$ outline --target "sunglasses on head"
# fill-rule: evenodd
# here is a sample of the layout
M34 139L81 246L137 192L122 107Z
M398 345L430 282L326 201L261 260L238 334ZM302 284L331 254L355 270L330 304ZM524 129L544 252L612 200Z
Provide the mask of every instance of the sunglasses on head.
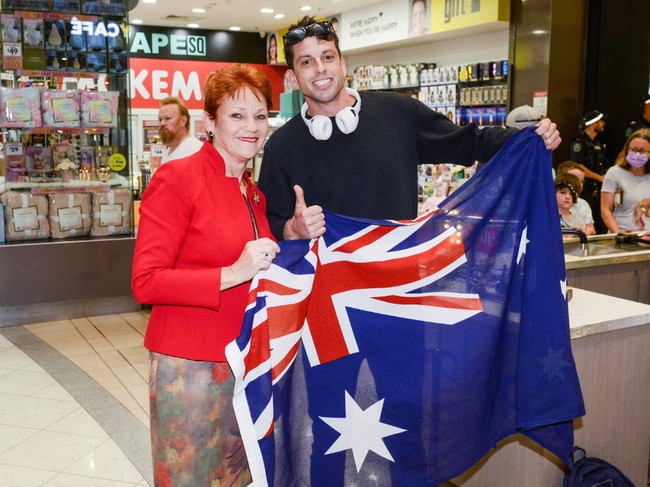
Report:
M306 26L294 28L283 35L283 40L285 44L292 45L300 42L309 34L317 36L321 38L327 38L327 35L334 34L334 30L330 21L325 21L321 22L316 22Z

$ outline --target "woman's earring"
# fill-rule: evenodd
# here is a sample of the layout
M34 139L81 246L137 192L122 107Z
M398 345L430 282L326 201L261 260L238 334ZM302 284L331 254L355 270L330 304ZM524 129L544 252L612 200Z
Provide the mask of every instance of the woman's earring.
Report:
M213 131L209 131L208 134L211 138L212 137L214 136L214 132Z

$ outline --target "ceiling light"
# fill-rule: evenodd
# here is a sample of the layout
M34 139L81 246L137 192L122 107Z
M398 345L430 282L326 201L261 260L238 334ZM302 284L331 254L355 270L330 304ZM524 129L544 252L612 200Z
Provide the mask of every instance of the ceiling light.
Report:
M273 17L276 19L281 19L285 17L285 14L277 14Z
M157 0L142 0L144 4L145 3L153 4L157 2Z
M199 26L199 24L197 23L190 23L186 26L189 28L198 28Z
M138 25L143 24L143 20L141 19L131 19L129 22L132 24Z
M261 14L262 13L269 14L274 12L275 11L271 8L264 8L260 9Z
M228 30L233 31L241 31L241 27L237 26L232 26L228 28L230 29Z
M206 9L202 8L193 8L192 11L194 13L205 13L206 11Z
M310 10L313 8L310 6L306 5L302 7L301 6L300 10L305 12Z

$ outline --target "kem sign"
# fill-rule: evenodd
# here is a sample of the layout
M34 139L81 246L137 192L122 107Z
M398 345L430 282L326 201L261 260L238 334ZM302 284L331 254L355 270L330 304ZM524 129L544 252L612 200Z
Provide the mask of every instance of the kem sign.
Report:
M207 41L205 36L177 34L152 33L149 40L145 32L136 32L131 43L130 54L137 55L138 53L149 54L159 54L163 51L175 56L196 56L205 57L207 54Z

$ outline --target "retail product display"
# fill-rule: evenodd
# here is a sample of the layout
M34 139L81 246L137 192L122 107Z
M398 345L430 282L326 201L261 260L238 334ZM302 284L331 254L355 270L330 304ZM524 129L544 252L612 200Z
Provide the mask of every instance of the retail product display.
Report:
M35 195L27 192L7 191L0 196L5 208L5 229L7 241L35 240L46 239L50 237L50 228L48 214L49 207L46 195Z
M432 108L442 113L459 125L465 125L469 123L475 123L481 126L488 125L504 125L506 116L508 63L506 60L457 66L438 67L431 69L426 69L421 72L420 79L421 86L419 95L419 99Z
M481 125L504 125L506 117L508 61L503 60L467 65L438 67L435 63L420 63L397 65L366 65L355 68L351 86L358 90L398 90L417 95L418 99L431 108L443 114L460 126L471 122Z
M91 194L87 193L81 193L77 194L52 194L48 195L49 203L49 217L51 236L53 239L83 236L90 234L91 220Z
M414 64L382 65L369 65L361 66L355 69L352 83L352 87L357 90L387 90L413 88L418 88L420 85L420 74L423 70L434 69L436 64L430 63L412 63Z
M82 127L115 127L117 123L118 92L82 91L80 98Z
M20 127L25 128L36 127L40 127L42 123L40 88L36 87L28 87L24 88L2 88L0 95L0 123L5 127Z
M123 235L131 233L131 194L129 189L122 188L103 193L94 193L92 203L92 217L91 236L99 236Z
M127 59L124 0L83 1L79 0L11 1L4 0L0 17L3 76L0 89L0 128L2 133L4 165L0 165L0 183L4 182L4 217L6 241L60 239L87 236L132 235L130 170L127 157L128 141L117 130L124 132L118 112L126 109L125 91Z
M41 93L41 104L43 124L49 127L61 127L65 128L78 127L81 125L80 116L80 111L79 92L74 90L43 90Z

